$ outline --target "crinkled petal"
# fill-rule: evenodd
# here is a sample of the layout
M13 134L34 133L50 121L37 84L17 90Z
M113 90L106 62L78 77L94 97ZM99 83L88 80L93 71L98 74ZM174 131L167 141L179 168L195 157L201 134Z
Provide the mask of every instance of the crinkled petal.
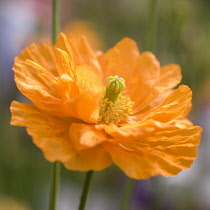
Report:
M109 166L112 162L110 156L100 145L89 149L86 149L78 153L75 149L69 136L69 129L70 125L74 122L79 123L79 121L73 118L63 118L47 115L39 111L34 105L24 104L14 101L11 106L12 117L11 124L19 126L26 126L28 134L32 136L33 141L37 147L39 147L43 152L46 159L51 162L57 161L61 161L68 169L75 170L83 171L94 170L101 170Z
M53 86L49 84L49 80L51 80L57 76L58 76L58 72L55 71L55 61L52 47L49 47L51 46L45 44L40 46L35 46L37 45L33 44L32 45L28 47L24 50L22 52L19 56L15 58L15 64L13 67L14 73L15 71L15 80L18 87L23 94L26 94L27 88L30 90L33 89L41 94L50 95L48 96L54 97L58 97L58 96L55 89L53 89ZM48 55L46 55L47 53L48 51ZM26 97L28 97L27 94Z
M183 114L184 114L189 110L189 106L191 106L191 100L192 94L190 88L187 86L182 85L176 90L166 97L165 101L157 108L151 112L148 113L144 118L139 121L130 124L126 124L119 127L113 124L110 124L104 127L104 130L111 136L115 139L119 139L122 142L131 140L137 137L143 137L151 135L158 131L169 130L173 130L182 127L186 127L192 125L191 121L186 121Z
M92 123L96 123L98 118L98 103L102 96L104 90L99 72L96 68L86 64L75 66L75 62L72 59L70 42L69 44L68 40L64 42L61 35L59 39L58 43L62 42L63 49L58 48L54 49L48 45L43 45L39 46L33 45L23 50L20 56L15 59L15 64L13 68L15 72L15 80L19 90L37 106L42 111L47 114L63 117L75 117L81 119L86 122ZM84 106L84 104L88 104L88 106Z
M99 145L99 146L94 147L87 149L81 151L76 153L72 156L64 163L66 168L67 168L70 170L82 171L97 170L102 170L106 168L112 164L112 160L108 152L105 151L103 147Z
M95 147L95 146L100 144L105 141L106 141L107 137L107 135L105 132L99 131L95 128L95 125L90 125L82 123L74 123L70 125L69 135L76 150L79 151L90 148Z
M161 106L165 103L167 97L175 91L175 90L170 89L159 93L143 110L141 110L137 113L135 113L135 115L131 117L131 120L134 122L140 121L144 118L150 113L152 113L158 111ZM192 108L192 103L188 101L190 100L188 99L187 98L186 103L185 110L180 114L179 118L183 118L187 117ZM189 96L190 94L191 90L190 92L189 90ZM181 98L180 100L182 100ZM177 103L176 101L175 103Z
M17 66L21 67L27 59L32 61L45 69L47 69L48 73L52 74L53 76L57 76L59 75L57 70L55 66L55 60L54 49L52 45L48 44L42 44L37 46L36 44L32 44L26 48L22 51L20 55L15 58L15 64L14 68ZM27 73L30 74L30 72ZM34 76L33 74L32 77Z
M160 79L158 83L157 82L156 87L160 92L176 87L181 81L182 77L181 73L181 69L179 65L173 64L168 64L170 65L166 65L160 68Z
M73 105L75 108L76 106L76 114L82 119L86 122L93 123L97 123L99 115L99 102L104 92L104 88L102 84L101 80L98 74L96 74L91 66L87 65L83 64L85 65L81 65L76 68L76 84L79 90L79 96L74 98L77 99Z
M75 151L70 142L68 135L68 131L70 124L75 121L70 118L61 118L47 115L39 111L34 105L24 104L14 101L13 101L11 105L11 109L12 115L11 124L18 126L27 126L27 131L32 137L34 144L42 150L46 159L52 162L58 160L64 163Z
M138 48L135 42L128 38L124 38L111 49L107 52L99 57L99 61L101 65L104 72L104 84L108 76L113 76L117 75L125 79L126 87L126 92L130 97L133 102L135 102L134 107L134 113L144 108L158 93L159 90L155 89L155 85L159 80L160 69L160 65L157 59L152 53L148 52L142 53L140 56Z
M63 105L63 110L66 114L63 116L75 117L89 123L97 123L99 115L99 102L102 97L104 90L100 77L91 66L84 64L83 65L77 66L75 70L74 81L71 81L71 78L67 75L62 75L58 80L57 78L56 88L61 98ZM57 115L54 112L53 115ZM59 110L58 113L59 115Z
M58 43L57 41L56 47L68 53L71 58L72 58L75 65L87 64L90 65L95 68L95 69L101 77L101 69L97 59L96 53L92 50L84 36L80 37L80 38L75 36L72 34L71 34L68 39L65 34L61 33L58 39Z
M56 64L60 76L64 74L68 75L74 82L75 76L75 69L76 67L72 58L71 55L70 55L65 51L61 49L57 48L55 48Z
M101 66L99 64L96 53L92 50L85 37L83 36L80 41L78 46L78 50L80 54L81 56L82 54L83 62L84 62L92 66L97 70L101 77L102 79L102 73Z
M156 83L159 81L160 71L160 65L157 59L152 53L148 52L145 52L141 54L137 60L135 67L135 74L133 77L132 81L127 82L132 84L128 87L128 93L132 101L135 102L133 109L134 109L134 113L138 112L143 109L147 106L149 102L153 100L155 96L157 96L158 92L155 88Z
M186 119L181 118L179 119L173 119L175 120L168 122L170 123L165 123L153 120L154 119L149 119L135 123L121 126L122 127L117 127L116 125L112 124L107 125L103 127L104 131L113 138L108 139L111 142L116 142L120 143L129 142L136 139L137 138L143 138L151 136L160 131L169 131L176 130L180 128L185 128L190 126L193 124L189 121L186 121Z
M147 124L142 123L137 125L135 124L125 125L121 127L119 127L113 124L110 124L106 126L103 128L107 134L111 136L110 141L119 142L125 142L130 141L136 138L137 137L143 137L152 135L156 130L154 123L151 123L147 122Z
M123 146L119 144L104 144L104 147L110 154L114 163L129 177L135 179L144 179L157 175L157 174L153 167L153 163L152 163L146 159L142 152L134 152L129 150Z
M157 121L163 122L167 122L173 119L182 115L188 110L191 105L192 95L192 93L189 87L184 85L181 85L181 86L168 96L163 104L158 108L149 114L146 118L147 119L151 118Z
M166 99L174 90L171 89L166 91L161 92L150 102L148 104L145 108L134 114L131 118L133 122L136 122L141 120L145 117L151 112L152 112L163 104Z
M150 137L146 138L137 139L134 141L122 144L116 144L104 143L104 147L110 154L112 158L114 163L120 167L129 177L136 179L144 179L160 174L166 176L176 175L180 171L190 167L196 157L197 153L197 146L199 145L200 135L202 128L195 126L185 129L181 129L174 131L170 131L160 132Z
M107 77L112 76L118 75L119 77L124 78L126 82L126 86L128 86L130 81L134 80L134 72L133 72L136 61L139 55L139 51L137 46L135 42L131 39L127 38L124 38L119 42L111 49L104 54L99 57L99 61L102 67L104 75L104 84L106 84L106 81Z

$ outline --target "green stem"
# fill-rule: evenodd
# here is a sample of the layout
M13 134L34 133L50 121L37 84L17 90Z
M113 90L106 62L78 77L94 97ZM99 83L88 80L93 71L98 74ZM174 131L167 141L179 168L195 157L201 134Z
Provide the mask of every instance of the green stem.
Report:
M94 171L88 171L86 174L85 183L84 181L83 189L80 201L80 204L78 210L84 210L85 208L85 206L89 190L90 183L92 178L93 172Z
M59 0L53 0L53 8L52 23L52 42L55 46L60 30L60 4Z
M148 11L147 25L146 38L145 45L145 49L149 51L154 51L155 49L156 32L157 30L157 14L156 16L158 0L149 0Z
M58 189L59 191L60 177L60 163L57 161L53 163L52 168L52 169L51 188L49 204L49 210L56 210L57 199ZM55 45L59 34L60 23L59 25L60 19L59 11L60 9L59 0L53 0L52 3L53 6L52 7L53 12L52 17L52 44Z
M127 178L124 188L124 189L121 200L121 205L120 210L126 210L131 209L131 202L134 189L134 188L136 184L136 180L130 179L131 178Z
M49 210L56 210L57 199L58 189L59 191L60 175L60 163L57 161L53 163L52 168L52 173L51 184L50 201L49 206Z

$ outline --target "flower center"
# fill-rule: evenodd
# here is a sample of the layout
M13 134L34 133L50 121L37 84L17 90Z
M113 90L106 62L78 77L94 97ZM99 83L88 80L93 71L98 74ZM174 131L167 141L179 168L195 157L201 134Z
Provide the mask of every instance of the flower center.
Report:
M99 123L104 123L108 124L112 122L116 124L117 125L120 123L124 123L128 120L128 116L133 113L132 112L132 108L134 104L130 99L129 96L121 94L121 93L125 88L126 87L125 82L123 78L118 78L118 76L111 76L107 78L107 80L106 91L104 97L101 99L100 104L99 119Z

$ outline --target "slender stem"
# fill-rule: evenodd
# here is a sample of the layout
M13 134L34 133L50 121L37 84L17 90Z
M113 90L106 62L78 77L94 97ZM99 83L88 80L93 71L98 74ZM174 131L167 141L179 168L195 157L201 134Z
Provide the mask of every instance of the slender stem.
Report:
M49 206L49 210L56 210L57 199L58 189L59 191L60 175L60 163L57 161L53 163L52 168L52 173L51 184L50 201Z
M124 190L122 195L121 202L120 210L124 210L131 209L131 205L130 207L131 203L132 197L136 183L136 180L135 180L128 178L127 178L125 183L124 186Z
M78 210L84 210L85 208L85 206L89 190L90 183L93 175L93 171L88 171L86 174L85 183L84 181L83 189L80 201L80 204Z
M57 198L60 182L60 163L57 161L53 163L52 168L51 187L50 197L49 204L49 210L56 210ZM60 21L60 17L59 12L60 8L59 4L59 0L52 0L52 8L53 12L52 17L52 43L54 46L56 42L58 37L60 25L59 23Z
M155 49L156 32L157 28L157 14L156 16L158 0L149 0L148 11L147 26L146 37L145 46L146 50L150 51L154 51Z
M52 0L53 2L53 8L52 23L52 43L55 44L56 44L57 39L60 31L60 4L59 0Z

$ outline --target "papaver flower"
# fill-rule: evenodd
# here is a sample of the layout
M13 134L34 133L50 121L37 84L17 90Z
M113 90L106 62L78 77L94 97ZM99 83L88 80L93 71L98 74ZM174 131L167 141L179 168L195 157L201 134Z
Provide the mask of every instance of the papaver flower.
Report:
M160 174L166 176L175 175L183 169L189 168L196 157L200 138L201 128L192 124L187 118L191 105L192 92L188 86L182 85L173 90L181 80L181 74L179 65L171 64L161 67L155 56L150 52L140 53L135 42L128 38L124 38L111 49L105 53L93 51L84 37L78 42L74 36L67 37L62 33L55 46L47 44L39 45L33 44L22 51L20 55L16 57L13 69L15 73L15 81L18 88L33 104L25 104L13 101L11 107L12 116L11 125L26 126L28 134L32 136L33 141L43 152L46 159L52 162L59 161L63 163L67 169L80 171L97 170L105 169L113 163L123 170L127 176L136 179L143 179Z

